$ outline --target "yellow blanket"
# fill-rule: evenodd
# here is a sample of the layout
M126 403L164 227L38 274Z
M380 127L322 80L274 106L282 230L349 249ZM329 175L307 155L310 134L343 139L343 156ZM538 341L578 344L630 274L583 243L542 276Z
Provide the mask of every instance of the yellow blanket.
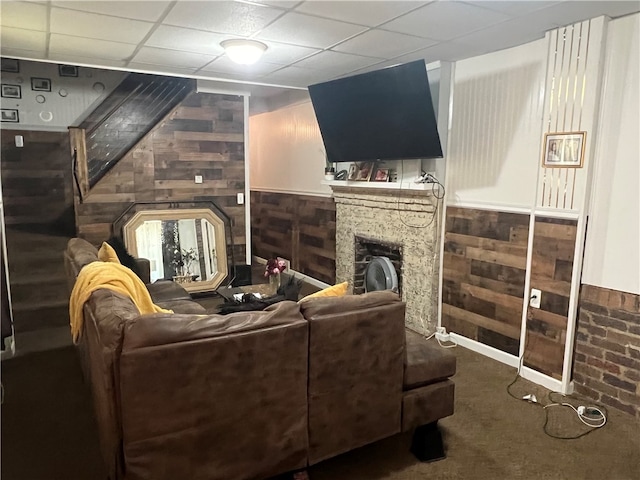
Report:
M71 294L69 308L71 331L73 340L76 344L82 330L83 314L83 308L84 304L95 290L103 288L109 289L130 297L141 314L154 313L172 313L172 311L163 309L153 304L151 297L144 283L128 268L116 263L96 261L85 266L80 270Z

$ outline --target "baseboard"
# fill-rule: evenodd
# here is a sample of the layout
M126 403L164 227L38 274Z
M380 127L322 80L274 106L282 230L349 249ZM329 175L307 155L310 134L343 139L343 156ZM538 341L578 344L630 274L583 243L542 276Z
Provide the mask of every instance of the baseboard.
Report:
M452 332L448 333L452 341L454 341L459 345L478 353L515 368L518 368L518 357L507 353L490 346L484 344Z
M519 365L519 357L509 354L490 346L481 343L455 333L450 332L450 339L459 345L517 369ZM573 393L573 382L570 382L568 391L562 391L562 384L561 380L556 379L525 366L520 369L520 376L535 383L555 392L559 392L568 395Z

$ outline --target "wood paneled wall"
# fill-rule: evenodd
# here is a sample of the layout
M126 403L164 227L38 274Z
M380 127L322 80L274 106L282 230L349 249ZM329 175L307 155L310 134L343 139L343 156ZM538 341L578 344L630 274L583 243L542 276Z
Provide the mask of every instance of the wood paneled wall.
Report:
M519 355L519 350L524 292L529 224L529 215L453 207L448 207L446 215L443 274L442 324L448 330L514 355Z
M536 216L534 230L530 288L542 290L540 309L528 308L527 335L524 357L524 364L550 376L560 379L562 377L573 265L577 226L577 221L571 220Z
M332 198L289 194L251 191L252 253L266 259L279 256L290 260L293 269L317 279L331 284L335 283L336 221L336 208Z
M99 181L82 203L77 205L77 219L78 235L97 245L111 235L112 224L131 202L211 200L224 210L233 220L233 226L236 262L243 263L247 241L245 233L245 207L237 204L237 194L245 192L244 137L244 101L242 96L201 93L192 93L132 149L106 176ZM196 184L194 180L196 175L203 175L203 184Z

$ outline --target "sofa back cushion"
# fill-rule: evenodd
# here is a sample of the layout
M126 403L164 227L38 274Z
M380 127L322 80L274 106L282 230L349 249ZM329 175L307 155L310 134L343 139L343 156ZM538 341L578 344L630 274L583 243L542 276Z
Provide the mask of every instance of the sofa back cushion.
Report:
M87 363L87 371L92 389L93 402L98 426L101 450L110 478L120 478L123 471L121 420L119 401L119 363L125 323L138 317L139 313L130 298L108 289L97 289L85 304L82 336L79 344L83 362Z
M263 311L225 315L166 315L143 316L127 324L120 368L123 427L123 443L128 479L172 480L178 478L225 480L267 477L306 466L307 457L307 375L308 327L294 302L282 302Z
M333 298L312 298L301 302L301 309L309 324L309 462L312 464L400 432L404 349L405 338L404 327L405 304L393 292L373 292L368 294Z

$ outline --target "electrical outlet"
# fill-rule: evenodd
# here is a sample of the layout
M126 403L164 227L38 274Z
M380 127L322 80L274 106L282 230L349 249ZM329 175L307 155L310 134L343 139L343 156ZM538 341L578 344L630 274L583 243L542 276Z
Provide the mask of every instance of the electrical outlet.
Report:
M537 289L532 289L531 288L529 305L533 308L538 308L539 310L541 303L541 290Z
M244 204L244 193L240 192L238 193L237 194L237 204L240 205Z
M436 333L435 335L437 339L441 342L449 342L450 340L450 335L446 332L446 328L439 326L441 327L436 327Z
M195 183L198 184L202 184L203 182L203 176L201 175L195 175Z

